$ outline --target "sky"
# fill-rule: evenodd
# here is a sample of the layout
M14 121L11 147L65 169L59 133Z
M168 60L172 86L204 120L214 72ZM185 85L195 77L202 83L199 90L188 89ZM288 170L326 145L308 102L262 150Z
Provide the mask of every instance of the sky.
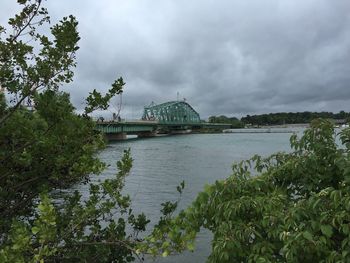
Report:
M71 94L72 102L78 110L84 108L84 98L88 97L88 92L94 89L104 92L108 90L115 79L122 76L126 84L123 95L121 114L122 118L133 119L141 118L143 107L153 102L158 103L185 98L188 103L205 119L213 115L241 116L274 112L325 111L350 111L350 0L145 0L49 0L43 3L48 9L52 23L58 22L62 17L72 14L77 17L79 24L80 39L74 82L63 88ZM19 9L14 0L0 0L0 24L2 24ZM120 100L116 99L112 103L110 110L99 114L108 116L117 110Z

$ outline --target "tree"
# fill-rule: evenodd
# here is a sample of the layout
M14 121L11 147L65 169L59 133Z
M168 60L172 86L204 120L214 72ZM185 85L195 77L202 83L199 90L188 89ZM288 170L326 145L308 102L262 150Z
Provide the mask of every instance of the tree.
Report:
M222 123L231 124L231 128L243 128L244 126L244 124L239 120L235 117L228 117L224 115L220 115L222 116L210 116L208 120L211 123Z
M290 141L293 152L287 153L276 153L267 158L256 156L249 160L238 163L233 166L233 175L226 179L207 186L203 192L199 193L193 204L177 216L158 226L150 237L148 246L144 248L154 252L167 254L193 248L193 242L197 232L203 227L213 232L212 251L207 262L350 262L350 129L343 129L339 135L342 146L337 146L336 135L332 122L317 119L299 140L294 134Z
M90 184L90 196L84 199L78 192L67 196L62 202L53 203L49 197L52 190L66 188L77 182L88 182L90 173L99 174L106 166L96 156L96 152L104 146L103 136L94 130L95 125L88 115L95 110L108 108L108 102L113 96L122 92L124 83L122 78L116 79L105 96L94 89L86 99L87 104L83 115L77 115L68 94L60 91L61 85L72 81L75 58L79 37L76 19L72 16L63 18L58 24L51 27L51 37L38 33L37 26L42 26L49 21L47 10L41 7L41 0L19 0L18 2L23 8L21 12L9 21L10 31L0 26L0 85L8 94L9 104L3 92L0 93L0 262L80 262L92 261L97 262L128 262L137 257L136 246L140 241L138 233L144 231L148 221L142 213L138 215L133 213L129 196L121 194L125 178L132 167L132 159L129 151L125 152L123 159L116 164L118 168L115 177L98 184Z
M78 49L77 43L80 38L76 29L78 23L73 16L64 19L58 24L51 27L52 39L36 32L36 26L49 21L47 10L41 7L41 1L18 1L23 7L22 12L9 21L13 34L7 34L5 28L1 26L0 57L1 64L0 85L9 93L11 101L8 106L2 93L1 95L0 128L0 170L1 186L0 197L1 233L6 230L13 216L28 215L33 211L32 202L44 188L62 188L81 180L93 172L97 173L103 168L103 164L93 155L103 145L102 137L93 130L94 124L86 116L77 116L69 100L69 95L59 91L60 84L71 82L73 75L72 67L75 67L75 53ZM105 103L103 95L96 99L96 94L91 94L88 98L91 102L88 107L94 109ZM124 84L121 80L117 80L107 96L111 96L121 91ZM39 51L23 41L28 37L40 47ZM29 110L27 106L32 106L34 111Z
M293 113L291 112L287 113L285 112L257 115L242 117L241 121L246 124L259 125L273 125L292 124L305 123L309 123L313 120L318 118L331 119L345 119L350 116L350 113L345 113L347 112L342 111L338 113L326 112L309 112L297 112Z

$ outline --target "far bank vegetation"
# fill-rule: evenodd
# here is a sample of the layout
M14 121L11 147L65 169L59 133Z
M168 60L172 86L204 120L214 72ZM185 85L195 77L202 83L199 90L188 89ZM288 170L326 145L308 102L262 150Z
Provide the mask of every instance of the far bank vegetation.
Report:
M312 112L306 111L304 112L286 112L272 113L256 115L248 115L239 119L235 117L228 117L224 115L216 116L209 116L209 123L231 123L232 128L242 128L246 126L257 126L276 125L299 124L304 124L311 123L312 120L320 118L332 120L335 124L340 123L349 123L350 119L350 112L340 111L339 113L327 112Z

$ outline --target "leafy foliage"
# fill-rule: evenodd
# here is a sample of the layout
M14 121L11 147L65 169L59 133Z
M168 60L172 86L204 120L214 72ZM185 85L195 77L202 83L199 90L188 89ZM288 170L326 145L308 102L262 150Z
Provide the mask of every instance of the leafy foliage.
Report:
M104 146L103 136L94 130L95 124L87 115L97 109L107 109L110 98L121 93L124 85L122 77L115 81L109 91L104 95L95 90L88 96L86 110L81 116L75 113L68 94L59 91L59 86L72 80L78 41L77 22L73 16L65 17L56 25L51 26L51 37L37 33L37 27L50 21L46 9L41 7L41 0L21 0L17 2L24 7L22 11L8 22L12 33L8 35L5 27L0 27L0 211L0 262L80 262L129 262L138 257L134 248L139 241L138 234L144 230L149 221L142 213L137 215L133 213L129 196L121 193L125 179L132 165L132 159L129 151L125 152L123 159L117 163L118 171L115 177L96 185L91 184L89 196L83 198L77 191L61 202L52 202L50 196L53 190L64 189L78 182L89 182L89 174L99 174L106 166L96 156L96 152ZM6 99L3 89L9 94Z
M35 96L36 106L33 112L23 108L18 109L0 129L0 174L1 180L0 203L0 226L1 232L8 228L13 216L27 215L33 212L33 202L40 192L46 189L64 188L83 179L87 180L90 173L98 173L104 168L104 164L99 161L94 154L99 149L104 145L103 138L93 130L94 123L85 118L75 115L67 94L47 90Z
M98 109L104 110L108 109L109 105L109 101L116 95L121 94L123 90L123 87L125 84L122 78L117 79L112 85L111 89L109 89L108 93L103 96L98 92L94 89L89 95L86 100L87 101L87 105L85 108L85 114L88 114Z
M9 20L9 24L12 28L13 34L8 34L3 26L0 32L0 72L0 83L2 88L6 88L7 92L13 95L12 102L15 104L0 118L0 125L4 125L5 121L25 102L31 103L38 91L45 90L57 90L62 83L68 83L72 81L73 73L72 69L76 66L75 59L75 55L78 48L77 43L80 39L77 30L78 23L73 16L65 17L57 24L51 27L52 40L50 40L47 36L37 33L37 26L40 26L49 21L49 17L46 9L41 7L41 1L25 1L18 1L23 7L22 12ZM35 45L40 46L40 50L36 51Z
M199 193L192 205L164 225L158 227L148 239L149 244L142 247L157 253L169 253L186 249L192 250L194 238L202 226L213 232L212 252L207 262L350 262L350 129L341 131L340 136L342 147L338 147L335 133L332 123L317 119L299 140L295 134L291 138L292 152L275 154L267 158L256 156L249 160L233 165L233 175L227 179L206 187L204 191Z
M129 262L134 260L137 255L135 247L139 241L138 236L139 232L144 231L149 221L144 214L134 215L130 206L130 196L121 194L125 178L128 174L132 166L132 159L130 155L130 151L126 151L121 161L117 161L118 172L114 178L106 180L100 184L90 184L90 196L85 201L79 192L70 195L61 203L54 206L46 193L40 194L40 202L33 217L27 221L17 220L13 222L7 241L2 246L0 253L0 262L12 262L16 260L24 262L38 262L42 260L49 262Z

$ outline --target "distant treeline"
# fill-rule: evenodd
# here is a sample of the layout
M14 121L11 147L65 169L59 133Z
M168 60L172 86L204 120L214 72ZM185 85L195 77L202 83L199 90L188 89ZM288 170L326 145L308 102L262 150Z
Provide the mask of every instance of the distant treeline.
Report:
M306 123L310 123L314 119L320 118L331 119L350 119L350 113L342 111L338 113L326 112L298 112L294 113L290 112L286 113L286 112L257 115L252 116L248 115L245 117L241 118L241 120L244 124L261 125L276 125L289 124Z
M240 128L246 125L259 125L257 126L266 125L280 125L287 124L310 123L314 119L320 118L329 119L344 119L348 122L350 119L350 113L348 112L340 111L339 113L327 112L311 112L305 111L307 112L295 112L297 113L287 112L273 113L257 115L248 115L239 119L235 117L227 117L223 115L219 116L213 116L209 117L209 122L224 123L231 123L233 128Z
M245 126L245 124L237 118L235 117L229 117L222 115L220 116L213 116L209 117L209 122L212 123L230 123L232 128L244 128Z

